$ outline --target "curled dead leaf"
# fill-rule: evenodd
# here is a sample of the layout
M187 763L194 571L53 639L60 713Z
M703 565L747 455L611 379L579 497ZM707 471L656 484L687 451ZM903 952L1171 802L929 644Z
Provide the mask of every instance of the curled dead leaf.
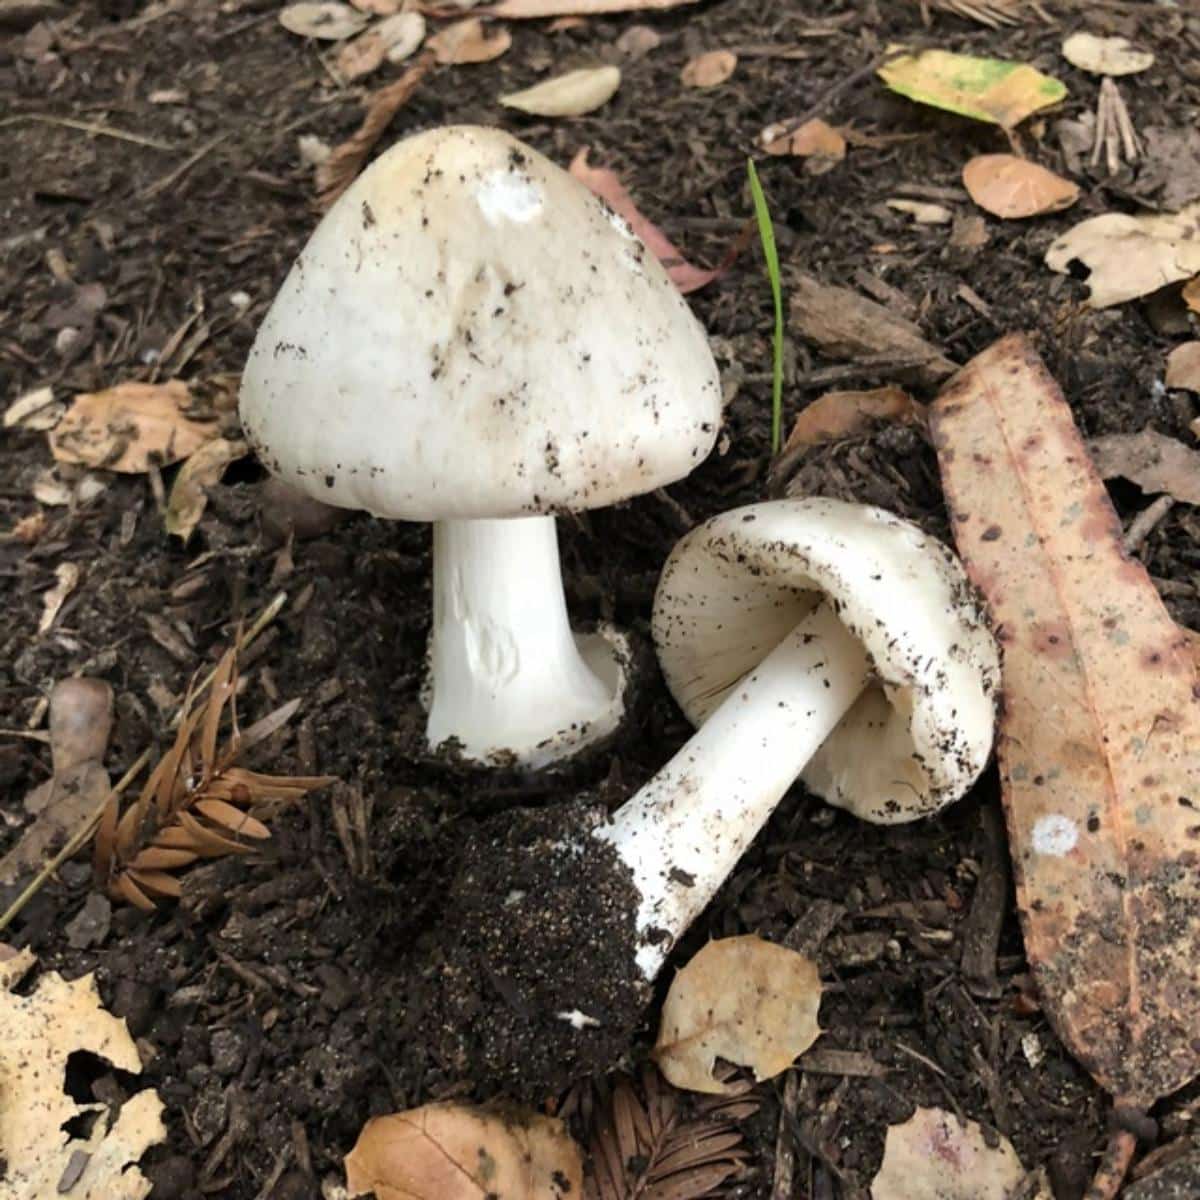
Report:
M1013 155L994 154L973 157L964 167L962 175L964 184L973 201L987 212L1005 219L1019 219L1060 211L1073 205L1079 197L1079 188L1073 183L1039 165Z
M880 388L862 391L832 391L818 398L805 407L797 418L781 452L781 458L822 443L857 436L865 432L876 422L900 420L905 421L921 421L925 411L906 391L893 385Z
M206 442L219 435L217 420L198 420L187 414L192 399L188 385L179 379L159 384L127 382L99 392L78 394L59 424L49 434L50 448L56 460L126 473L140 473L185 459Z
M1080 69L1093 74L1107 76L1121 76L1139 73L1146 70L1154 64L1156 58L1152 52L1137 49L1127 38L1119 36L1104 37L1085 32L1078 32L1066 38L1062 44L1061 51L1068 62Z
M348 4L330 1L321 3L294 3L283 8L279 14L279 22L287 30L295 35L324 40L338 41L352 37L363 29L367 23L367 16Z
M640 59L661 45L661 35L651 27L644 25L633 25L626 29L617 39L615 45L620 53L632 59Z
M602 66L571 71L524 90L501 97L499 102L504 106L534 115L547 116L575 116L589 113L603 106L618 90L621 80L621 71L616 66Z
M482 1109L446 1103L370 1119L345 1160L349 1197L372 1194L379 1200L570 1200L577 1200L582 1190L582 1164L580 1152L560 1121L530 1112L494 1114Z
M714 50L699 55L689 60L681 71L681 82L687 87L705 89L718 86L730 78L736 68L738 61L737 55L727 50Z
M179 537L185 542L189 539L207 506L208 496L207 489L217 484L231 463L249 453L249 446L243 441L217 438L198 449L182 466L172 486L164 516L164 525L168 534Z
M1169 388L1177 388L1200 393L1200 341L1191 341L1174 348L1168 356L1165 380L1165 385Z
M1090 441L1089 450L1103 479L1122 477L1137 485L1144 493L1167 493L1178 501L1194 505L1200 504L1200 452L1152 429L1145 429L1135 434L1119 434L1103 436Z
M794 951L750 935L711 941L673 979L664 1005L654 1057L664 1075L674 1086L711 1094L731 1094L731 1088L713 1076L718 1059L750 1067L759 1081L784 1071L821 1034L817 1019L822 989L815 964Z
M442 65L475 64L493 60L504 54L511 46L511 33L503 26L485 26L480 17L469 17L446 26L426 41L427 48L432 51L438 63Z
M845 158L847 145L846 140L841 133L819 118L814 118L794 128L789 122L778 122L764 128L760 135L760 143L767 154L775 156L791 156L809 159L808 169L814 174L824 173Z
M1183 287L1181 295L1187 307L1193 312L1200 313L1200 276L1195 276Z

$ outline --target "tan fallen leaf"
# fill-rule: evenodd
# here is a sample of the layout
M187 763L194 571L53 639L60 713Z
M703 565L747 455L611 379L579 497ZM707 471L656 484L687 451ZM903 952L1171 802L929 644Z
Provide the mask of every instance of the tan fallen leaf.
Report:
M1165 385L1169 388L1177 388L1200 393L1200 341L1191 341L1177 347L1168 355L1165 379Z
M878 68L878 75L890 89L915 101L978 120L997 124L1006 129L1012 128L1034 112L1061 101L1068 93L1062 83L1041 73L1028 64L956 54L938 49L931 49L889 58ZM904 47L888 48L898 54Z
M1013 1200L1027 1173L1009 1140L1001 1135L987 1132L975 1121L962 1122L956 1115L936 1108L918 1108L910 1120L888 1127L883 1162L871 1185L871 1200ZM1051 1200L1049 1191L1028 1193L1028 1200Z
M661 35L651 27L643 25L633 25L626 29L614 43L620 53L632 59L640 59L661 45Z
M582 1193L582 1157L560 1121L531 1112L491 1113L484 1109L449 1103L434 1104L369 1120L345 1160L349 1197L373 1194L377 1200L576 1200Z
M370 152L400 108L409 100L436 60L431 53L422 53L398 80L378 90L369 97L367 112L362 124L356 133L335 148L316 168L316 180L319 206L325 210L343 193L360 171Z
M931 406L930 419L955 539L968 571L987 599L1005 651L998 758L1025 945L1044 1013L1064 1044L1125 1109L1140 1112L1200 1074L1200 991L1196 979L1196 948L1200 941L1200 876L1196 834L1200 792L1200 673L1187 636L1171 619L1149 575L1124 549L1122 528L1062 395L1026 339L1008 336L969 363ZM1122 1173L1134 1151L1134 1134L1115 1126L1105 1158ZM1098 1197L1116 1195L1112 1171Z
M1200 313L1200 276L1196 276L1183 287L1181 295L1187 307L1193 312Z
M706 89L718 86L728 80L735 70L738 62L737 55L727 50L713 50L699 55L689 60L682 69L680 79L684 86L693 88Z
M632 11L666 10L695 3L698 0L501 0L487 9L490 15L514 19L533 19L566 15L594 15Z
M788 122L779 122L766 126L758 136L762 147L769 155L802 157L808 160L805 167L813 174L821 174L831 169L845 158L847 145L845 137L838 131L819 118L814 118L793 129Z
M367 16L347 3L330 2L289 4L279 12L279 23L287 30L296 35L323 40L340 41L358 34L367 24Z
M613 65L571 71L524 90L500 97L499 102L504 106L534 115L547 116L575 116L589 113L603 106L617 91L621 81L621 71Z
M7 407L3 415L3 428L16 427L33 430L45 430L56 425L66 407L55 401L53 389L49 385L23 394Z
M806 406L797 418L781 452L781 457L823 443L861 435L878 422L923 420L925 410L903 389L892 385L876 389L860 391L833 391L821 396Z
M425 35L426 24L423 16L416 12L404 12L384 19L345 45L337 54L336 65L339 73L346 81L362 78L379 68L386 61L396 63L408 58L418 49Z
M1193 505L1200 505L1200 452L1172 438L1149 429L1133 434L1114 434L1091 439L1089 449L1102 478L1122 477L1135 484L1144 492L1154 494L1168 494L1178 501Z
M402 5L402 0L349 0L353 7L364 13L375 16L388 17L400 12Z
M1154 53L1137 49L1123 36L1104 37L1085 32L1078 32L1067 37L1062 44L1061 53L1074 66L1092 74L1107 76L1122 76L1143 72L1155 63Z
M697 268L686 260L681 252L662 231L642 214L615 172L607 168L592 167L588 162L588 147L582 147L569 165L569 173L600 197L627 223L638 238L663 265L672 281L685 295L709 284L728 269L742 247L742 240L736 241L719 266L712 269Z
M37 961L36 956L28 947L17 950L6 943L0 942L0 993L11 990L28 974Z
M1008 153L975 156L965 166L962 173L964 186L975 203L989 213L1004 219L1019 219L1060 211L1073 205L1079 198L1079 188L1073 183L1037 164Z
M503 26L485 26L480 17L469 17L446 26L436 34L428 38L426 44L441 65L453 65L474 64L490 61L504 54L511 46L511 33Z
M888 208L910 215L917 224L949 224L953 219L953 213L945 207L934 203L898 198L892 198L885 201Z
M14 525L9 533L12 538L26 545L35 545L45 533L48 526L48 519L44 510L39 510L19 519Z
M1187 279L1200 272L1200 203L1196 203L1175 214L1138 216L1110 213L1088 219L1078 224L1053 243L1045 254L1045 264L1058 273L1068 273L1072 262L1077 261L1089 269L1089 307L1104 308L1143 296L1171 283Z
M142 473L154 466L166 466L185 458L219 433L216 419L199 421L187 415L191 396L188 385L178 379L159 384L126 382L100 392L77 394L66 414L49 435L51 453L60 462L81 464L123 473Z
M47 972L30 995L0 994L5 1034L0 1040L0 1158L6 1167L0 1190L13 1200L37 1200L66 1194L71 1200L145 1200L152 1187L137 1165L146 1149L166 1139L162 1102L151 1087L138 1092L121 1105L114 1121L105 1120L106 1103L77 1103L67 1092L67 1062L74 1053L87 1052L134 1076L142 1069L137 1049L124 1024L102 1007L92 974L68 983L56 972ZM87 1114L99 1114L86 1134L65 1131Z
M218 483L231 462L249 453L249 446L243 441L218 438L201 447L182 466L172 486L164 515L164 525L168 534L179 537L186 542L190 537L207 506L208 488Z
M80 568L74 563L64 562L55 569L56 584L43 595L43 611L38 627L38 634L44 634L52 627L65 601L78 584L81 575Z
M675 975L664 1003L654 1057L661 1071L674 1086L710 1094L731 1094L732 1089L713 1075L717 1059L751 1068L757 1080L770 1078L786 1069L821 1034L817 1019L822 989L815 964L798 953L751 935L710 941Z

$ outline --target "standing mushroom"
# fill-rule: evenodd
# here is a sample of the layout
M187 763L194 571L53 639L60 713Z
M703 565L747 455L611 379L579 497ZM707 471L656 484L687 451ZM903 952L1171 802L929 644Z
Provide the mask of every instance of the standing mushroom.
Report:
M708 902L794 780L870 822L905 822L936 811L965 793L991 755L999 671L998 652L980 604L952 553L911 524L878 509L825 498L756 504L721 514L692 531L672 550L656 593L652 630L667 685L698 731L660 772L597 831L632 873L639 896L637 961L645 977L653 978L675 941Z
M663 269L622 220L562 169L502 131L461 125L424 132L393 146L361 175L325 216L294 265L260 328L243 376L240 409L243 426L269 469L318 500L388 518L435 522L428 740L433 747L455 738L465 756L482 762L509 758L535 768L571 754L616 728L624 709L625 643L611 631L579 638L571 631L561 579L554 514L609 505L681 479L710 453L720 420L720 381L703 330Z

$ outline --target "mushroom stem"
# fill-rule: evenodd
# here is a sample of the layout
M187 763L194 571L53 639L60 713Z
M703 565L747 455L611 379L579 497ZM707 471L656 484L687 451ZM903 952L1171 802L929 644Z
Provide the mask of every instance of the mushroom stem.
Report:
M586 663L570 627L562 582L554 517L441 521L434 524L433 628L430 647L432 696L426 733L431 748L455 737L466 757L479 760L511 755L527 766L539 766L562 755L553 746L566 737L580 744L613 729L621 713L621 696Z
M861 694L869 679L871 665L861 644L842 624L830 606L823 602L745 676L669 763L616 812L612 821L595 832L613 844L639 889L637 964L648 980L654 978L675 941L709 901L807 763Z

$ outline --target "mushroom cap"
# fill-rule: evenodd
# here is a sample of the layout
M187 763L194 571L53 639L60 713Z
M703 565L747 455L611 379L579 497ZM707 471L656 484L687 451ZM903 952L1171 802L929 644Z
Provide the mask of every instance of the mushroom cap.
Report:
M873 680L802 772L803 783L830 803L878 824L901 823L935 811L964 794L986 764L992 747L999 673L998 651L979 598L951 551L910 523L877 508L822 498L755 504L723 513L693 530L671 551L654 602L653 633L666 684L687 716L699 726L728 692L824 599L862 643L874 664Z
M703 329L664 270L622 219L563 169L499 129L455 125L419 134L392 146L357 179L326 214L293 266L259 330L242 379L240 414L246 432L271 470L325 503L411 520L522 516L604 506L680 479L708 455L717 436L721 406L720 380Z

